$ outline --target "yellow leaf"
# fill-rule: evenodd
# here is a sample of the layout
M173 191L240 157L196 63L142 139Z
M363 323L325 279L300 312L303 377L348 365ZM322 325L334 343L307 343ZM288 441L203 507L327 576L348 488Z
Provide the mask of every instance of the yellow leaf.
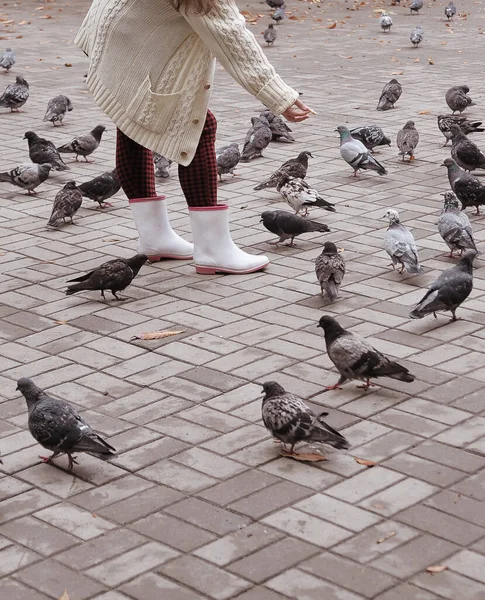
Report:
M430 114L430 111L428 110L422 110L417 113L419 114Z
M432 57L428 57L428 64L433 65L434 65L434 61Z
M70 600L70 598L67 592L67 590L66 589L59 599L60 600Z
M426 571L432 574L436 574L444 571L448 569L449 568L445 565L437 565L433 566L428 566L426 569Z
M357 463L370 468L376 465L377 464L376 462L360 458L354 457L354 459Z
M63 325L68 324L68 321L66 320L55 320L54 322L60 325Z
M145 340L149 340L162 339L166 337L174 336L185 332L185 328L184 330L163 331L145 332L134 336L129 340L132 341L138 339Z
M395 536L397 532L393 531L381 538L376 541L377 544L381 544L382 543L388 539Z

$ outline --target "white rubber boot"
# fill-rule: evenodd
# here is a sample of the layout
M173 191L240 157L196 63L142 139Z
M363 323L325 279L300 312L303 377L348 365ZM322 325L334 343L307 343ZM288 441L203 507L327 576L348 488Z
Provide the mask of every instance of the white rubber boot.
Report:
M247 274L263 269L270 263L266 256L249 254L239 249L233 241L229 230L228 211L228 205L217 205L208 207L189 207L189 212L194 243L194 258L197 274L212 274L219 272L237 274Z
M163 258L174 259L192 259L194 250L192 244L184 240L172 230L169 220L165 196L131 199L129 201L133 217L139 236L137 247L137 252L148 256L149 262L156 262Z

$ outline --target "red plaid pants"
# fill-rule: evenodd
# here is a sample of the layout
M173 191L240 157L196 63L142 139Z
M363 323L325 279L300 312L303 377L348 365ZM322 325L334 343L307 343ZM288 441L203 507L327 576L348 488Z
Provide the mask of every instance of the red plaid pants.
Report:
M180 183L188 205L193 206L213 206L217 204L217 167L215 145L217 122L213 114L208 110L206 119L194 158L188 166L179 165L178 170ZM154 169L152 152L132 140L118 129L117 132L116 161L117 174L123 189L129 199L156 197Z

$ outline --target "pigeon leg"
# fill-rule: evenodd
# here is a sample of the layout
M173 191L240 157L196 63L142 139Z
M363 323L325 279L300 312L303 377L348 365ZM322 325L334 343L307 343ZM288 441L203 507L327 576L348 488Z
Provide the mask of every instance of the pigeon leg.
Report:
M328 391L336 389L342 389L341 386L346 380L346 378L344 377L340 377L337 383L330 386L326 386L324 390L324 391Z
M479 205L476 206L476 211L475 216L479 216L481 214L480 211Z
M101 294L104 300L106 301L106 296L105 298L104 290L101 290Z
M405 267L403 263L400 270L399 269L399 274L403 274L404 272Z
M29 196L32 195L37 195L37 192L34 190L28 190L28 194Z
M452 308L451 310L450 308L452 315L452 321L456 321L457 320L456 313L456 308Z
M103 209L107 207L113 207L114 205L108 202L104 201L103 201L99 203L98 207L99 209Z
M280 240L279 239L275 241L269 241L267 242L268 244L277 246L278 245Z
M373 383L367 378L365 383L356 387L361 388L365 390L366 392L371 386L375 387L377 385Z
M42 459L42 462L47 464L52 462L56 457L62 454L62 453L58 451L54 451L53 454L48 457L42 456L40 456L38 457Z
M69 461L68 465L68 469L69 471L73 469L74 464L78 464L76 457L72 456L72 454L68 453L67 453Z
M282 449L279 456L292 458L296 460L302 461L313 462L323 461L327 460L324 456L316 452L314 453L297 453L292 450L288 452L288 451Z
M84 161L87 163L92 163L95 161L92 161L88 160L86 156L84 156Z
M111 292L115 299L119 301L124 301L128 298L123 298L118 296L114 290L111 290Z

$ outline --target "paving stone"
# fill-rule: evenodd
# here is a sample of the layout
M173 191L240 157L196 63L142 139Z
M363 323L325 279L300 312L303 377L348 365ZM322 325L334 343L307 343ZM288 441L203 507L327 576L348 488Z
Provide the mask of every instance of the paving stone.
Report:
M482 503L466 496L458 493L446 490L426 500L426 504L446 513L453 515L468 522L485 527L485 516L482 510Z
M129 597L138 600L158 600L167 595L173 600L198 600L201 596L197 593L179 585L171 580L154 573L146 573L123 585L121 589L127 593Z
M402 584L393 588L376 597L375 600L437 600L438 596L410 584Z
M401 510L416 503L433 494L437 488L416 479L408 478L397 483L391 487L368 498L358 505L386 516L390 516Z
M373 514L331 497L321 494L317 494L299 502L293 505L295 508L349 529L353 531L358 532L379 522L380 518Z
M419 574L411 580L415 585L430 591L435 592L441 597L446 598L451 600L457 597L457 594L462 598L469 600L480 600L483 596L483 583L478 583L460 575L449 571L444 571L437 577L432 577L427 573Z
M382 463L385 466L408 475L421 479L425 481L442 487L446 487L464 478L463 472L452 468L429 461L406 453L403 453Z
M0 534L46 557L66 549L79 543L79 539L32 517L24 517L13 521L10 521L0 527Z
M482 501L485 499L485 472L481 472L471 476L467 477L458 485L455 484L451 489L455 491L470 497L477 500Z
M58 503L58 499L51 495L39 490L31 489L0 502L0 522L5 522L19 517L28 514L34 513L35 511L47 506L53 505Z
M485 573L484 569L485 563L485 557L468 550L463 550L448 560L447 565L454 571L480 582L485 583Z
M435 462L435 463L447 465L447 466L467 472L472 473L485 466L485 458L469 452L465 450L452 447L431 440L424 442L416 447L409 450L410 453L417 455Z
M356 475L350 480L344 481L331 487L326 490L327 494L348 502L355 503L404 479L404 476L389 469L382 467L377 468L367 469Z
M177 503L166 509L167 513L180 518L192 524L213 532L219 535L223 535L249 524L249 519L233 513L221 508L195 498L188 498Z
M333 600L362 600L364 596L355 594L307 573L305 573L297 569L290 569L283 574L279 575L266 583L267 586L288 596L300 600L317 600L323 597Z
M243 498L270 486L278 481L276 478L268 474L255 470L247 470L242 473L199 493L199 496L215 504L225 506L235 501L243 500ZM237 508L231 507L237 511Z
M236 511L256 519L260 518L276 510L289 505L294 502L312 494L313 490L298 485L287 481L283 481L263 489L238 500L230 504L229 508Z
M76 536L83 540L88 540L96 537L116 527L104 519L101 518L77 507L66 503L62 503L53 507L46 508L35 513L35 517L44 521Z
M3 598L7 598L10 600L47 600L48 596L37 591L11 579L3 578L0 582L0 592Z

